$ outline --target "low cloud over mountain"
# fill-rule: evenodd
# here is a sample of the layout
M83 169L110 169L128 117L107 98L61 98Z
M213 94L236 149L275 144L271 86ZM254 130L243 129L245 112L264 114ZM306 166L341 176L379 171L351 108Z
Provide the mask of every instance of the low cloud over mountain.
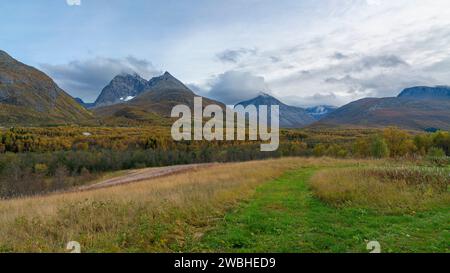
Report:
M240 101L255 97L261 92L267 91L268 88L265 82L264 77L257 76L249 72L235 71L228 71L224 73L219 75L215 78L211 80L210 92L201 92L207 94L212 98L223 102L227 104L234 104Z

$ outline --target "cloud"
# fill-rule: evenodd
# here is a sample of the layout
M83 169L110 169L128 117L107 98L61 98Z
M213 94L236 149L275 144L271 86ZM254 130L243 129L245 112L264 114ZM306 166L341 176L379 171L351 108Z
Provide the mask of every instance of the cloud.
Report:
M237 63L240 59L246 55L254 55L257 53L257 49L240 48L238 49L228 49L217 54L217 58L221 61L227 63Z
M140 1L139 9L120 1L113 1L108 9L94 17L89 13L75 17L58 14L68 18L50 17L38 28L52 30L52 38L36 44L32 49L25 48L32 64L54 60L67 60L67 53L78 59L89 58L88 50L114 57L125 50L139 56L147 56L156 63L164 65L164 69L176 72L181 79L196 83L195 91L206 95L211 94L231 102L250 97L266 85L279 98L291 98L294 103L317 103L322 98L329 104L339 105L367 96L395 96L405 87L412 85L450 85L450 0L427 1L423 0L363 0L285 1L281 4L275 1L247 1L178 1L175 5L157 4L152 1ZM104 74L97 71L83 73L84 80L74 64L53 68L53 75L65 73L56 79L64 88L73 93L92 97L91 93L97 94L113 75L110 71L95 81L89 77L89 73ZM4 47L20 49L30 38L43 35L30 27L20 40L17 36L23 29L9 27L2 33L6 41L17 41L17 44L6 43ZM4 25L18 26L35 23L33 13L17 17L16 22L5 16ZM133 20L117 20L117 14L133 12ZM143 23L150 14L154 14L151 27ZM239 77L237 71L246 71L251 77ZM92 1L92 5L101 10L101 1ZM77 37L73 43L66 44L68 37ZM132 60L119 60L129 65ZM65 51L60 51L61 44L65 45ZM73 81L68 74L76 76ZM107 66L99 69L111 70ZM254 76L260 80L251 80ZM139 61L132 66L139 66Z
M290 105L301 107L307 107L321 105L329 105L333 106L342 104L344 102L337 95L331 92L329 93L321 94L317 93L311 96L303 97L292 96L282 97L281 100L284 101L288 101Z
M407 63L399 57L394 55L381 55L377 56L367 56L362 58L355 63L355 68L361 70L372 69L376 67L386 68L390 68L400 66L409 66L409 64Z
M235 104L241 101L245 100L250 99L257 96L261 92L268 92L268 88L265 82L264 77L257 76L249 72L239 71L228 71L212 79L210 87L210 91L204 94L210 97L221 101L227 104Z
M416 70L400 57L393 54L367 55L347 54L340 53L333 55L328 55L333 59L339 61L326 62L317 68L306 70L301 69L288 71L284 76L268 81L268 85L278 96L285 96L294 103L298 105L307 106L312 103L320 103L320 98L324 99L323 103L330 104L338 106L354 100L369 96L373 97L394 96L404 88L409 86L433 83L433 78L423 75L420 70ZM324 60L330 59L325 55ZM311 93L316 94L311 97Z
M350 57L340 52L335 52L331 57L331 58L339 60L341 60L349 58Z
M120 59L99 57L91 59L73 61L66 64L55 65L51 64L41 64L40 67L54 79L58 84L62 88L75 97L80 97L87 101L94 101L102 89L117 75L123 73L136 73L147 79L157 75L161 74L161 71L155 69L151 62L131 56L128 57Z
M270 56L269 59L274 63L278 63L282 61L282 59L280 57L276 56Z
M66 3L70 6L80 6L81 4L81 0L66 0Z

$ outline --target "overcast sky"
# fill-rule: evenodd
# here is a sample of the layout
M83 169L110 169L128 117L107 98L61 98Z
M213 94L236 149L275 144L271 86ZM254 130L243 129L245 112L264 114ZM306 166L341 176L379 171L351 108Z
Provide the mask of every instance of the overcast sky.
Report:
M0 48L23 62L37 67L52 76L59 85L73 96L92 102L115 74L135 71L147 79L167 70L201 94L230 103L250 98L260 92L270 93L290 104L302 106L321 104L341 105L353 100L369 96L380 97L397 95L403 88L415 85L450 85L450 1L446 0L272 0L154 0L22 0L20 1L0 1Z

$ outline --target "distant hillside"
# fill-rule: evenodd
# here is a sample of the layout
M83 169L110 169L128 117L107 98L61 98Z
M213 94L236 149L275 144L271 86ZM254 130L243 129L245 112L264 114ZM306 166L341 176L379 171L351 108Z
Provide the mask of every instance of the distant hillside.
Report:
M407 129L422 130L433 128L446 130L450 130L450 97L447 96L448 88L438 87L417 87L405 89L398 97L388 98L367 98L353 102L340 108L313 126L354 126L373 127L396 126Z
M324 118L333 112L338 108L334 106L324 105L320 105L318 106L310 107L305 109L307 113L317 120Z
M416 87L408 88L402 91L398 97L401 98L405 98L426 99L450 99L450 87L446 86L427 87L423 86L418 86L420 87Z
M22 126L82 123L90 122L93 118L92 114L83 107L78 104L73 98L55 84L52 79L42 72L32 67L26 65L14 59L5 52L0 50L0 125L24 125Z
M132 99L118 104L108 106L100 107L94 109L95 114L109 123L132 123L136 122L153 123L167 122L167 119L170 115L173 107L180 104L187 105L193 109L194 99L197 95L187 87L180 81L167 72L161 76L153 78L146 84L147 88ZM216 104L225 107L222 103L207 98L203 98L203 102L204 106L211 104Z
M274 97L264 93L262 93L258 96L250 100L238 103L236 106L239 105L245 106L252 105L258 106L263 105L279 105L280 115L280 127L285 128L300 128L312 123L316 120L302 108L290 106L283 103Z
M95 107L95 103L88 103L84 102L81 98L74 98L75 101L84 107L88 109Z

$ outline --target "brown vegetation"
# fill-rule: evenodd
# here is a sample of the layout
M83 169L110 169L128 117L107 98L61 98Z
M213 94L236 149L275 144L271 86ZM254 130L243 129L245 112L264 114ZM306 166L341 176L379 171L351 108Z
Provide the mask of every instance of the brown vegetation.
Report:
M412 213L438 205L450 204L450 192L448 191L450 184L450 178L448 175L448 170L437 168L420 168L402 167L398 168L386 167L378 168L342 169L323 170L315 174L311 181L311 186L316 196L320 199L331 205L338 207L347 206L353 206L367 208L373 208L386 213Z
M258 184L268 181L279 176L287 170L304 166L319 166L336 163L330 159L309 159L285 158L285 159L226 164L144 182L86 192L68 193L43 197L34 197L0 202L0 251L63 252L66 242L74 240L81 242L83 251L116 251L133 246L136 251L181 251L188 246L189 240L193 240L224 215L225 211L236 206L237 202L249 196Z

